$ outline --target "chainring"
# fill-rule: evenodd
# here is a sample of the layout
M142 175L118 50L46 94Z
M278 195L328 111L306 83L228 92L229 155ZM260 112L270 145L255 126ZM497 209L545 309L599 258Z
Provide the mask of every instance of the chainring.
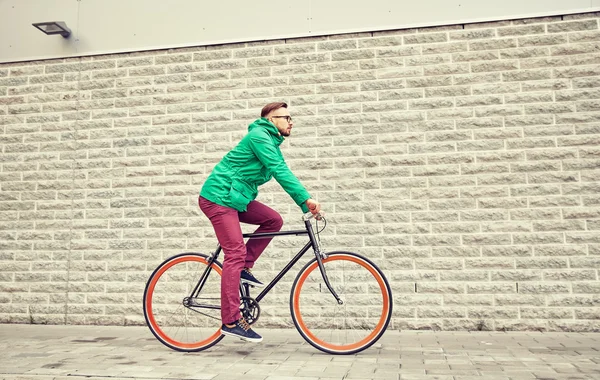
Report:
M254 298L250 297L241 297L240 302L241 300L240 311L242 315L248 324L252 325L259 319L260 313L260 307L258 303Z

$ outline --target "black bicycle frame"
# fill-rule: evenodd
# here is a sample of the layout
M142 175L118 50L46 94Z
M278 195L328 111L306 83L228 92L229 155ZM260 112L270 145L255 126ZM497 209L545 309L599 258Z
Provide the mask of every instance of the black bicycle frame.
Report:
M260 293L255 299L258 302L265 297L268 292L273 288L298 261L311 247L313 248L319 267L323 279L327 287L338 302L342 302L328 280L322 261L323 258L318 245L310 220L305 220L305 230L297 230L283 231L268 233L253 233L243 234L244 238L252 239L269 238L280 236L287 236L296 235L294 236L308 235L309 241L278 274ZM208 277L212 269L212 265L217 259L222 247L218 245L216 250L209 258L207 267L201 277L191 294L191 298L197 298ZM244 290L240 284L240 289L243 294ZM218 307L209 307L213 309Z

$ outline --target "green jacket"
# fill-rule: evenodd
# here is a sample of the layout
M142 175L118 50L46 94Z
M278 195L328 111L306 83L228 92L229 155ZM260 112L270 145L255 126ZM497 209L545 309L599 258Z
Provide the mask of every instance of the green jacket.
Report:
M286 164L279 147L284 140L275 126L265 118L260 118L249 125L247 134L214 168L202 187L199 195L210 201L220 205L233 208L241 212L246 211L249 203L256 198L259 186L267 182L274 177L277 181L303 211L308 213L308 208L304 202L311 197L294 174L290 170Z

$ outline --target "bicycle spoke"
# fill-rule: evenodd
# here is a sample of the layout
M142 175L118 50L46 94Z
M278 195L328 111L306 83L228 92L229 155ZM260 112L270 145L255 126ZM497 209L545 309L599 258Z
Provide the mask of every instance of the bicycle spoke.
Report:
M157 268L149 280L144 297L144 311L148 325L156 337L164 344L174 349L184 351L195 351L204 349L213 345L221 339L219 309L204 308L200 306L191 307L183 305L185 301L195 287L206 268L208 261L205 256L197 254L181 254L166 261ZM221 270L219 265L213 264L211 272L200 292L209 296L202 299L213 300L215 304L220 304L220 298L210 296L220 294L220 278Z
M331 254L323 262L328 280L333 289L344 302L340 306L326 286L316 262L312 261L303 268L297 278L292 289L291 304L292 317L297 328L307 341L320 350L331 353L349 353L358 352L373 344L385 330L391 316L391 292L386 280L378 269L372 263L358 255L350 253ZM369 310L376 306L376 315L370 315Z

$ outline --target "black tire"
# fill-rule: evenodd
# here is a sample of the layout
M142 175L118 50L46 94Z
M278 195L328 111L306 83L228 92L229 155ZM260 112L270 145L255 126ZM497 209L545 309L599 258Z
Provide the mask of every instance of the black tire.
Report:
M320 272L316 258L307 263L298 274L291 289L290 302L290 309L294 325L305 340L317 349L330 354L353 354L365 350L376 342L386 330L391 318L393 301L390 286L382 271L370 260L356 253L338 251L329 253L327 258L323 262L329 281L340 298L345 302L340 306L327 287Z
M218 305L219 309L195 309L207 314L198 313L191 308L183 305L184 298L188 297L204 271L208 266L208 256L200 253L181 253L166 260L157 267L149 278L143 295L143 309L146 322L152 333L161 343L174 350L186 352L202 351L211 347L220 341L223 337L220 332L221 322L220 313L220 285L222 266L217 260L212 265L212 270L200 295L208 298L210 304Z

